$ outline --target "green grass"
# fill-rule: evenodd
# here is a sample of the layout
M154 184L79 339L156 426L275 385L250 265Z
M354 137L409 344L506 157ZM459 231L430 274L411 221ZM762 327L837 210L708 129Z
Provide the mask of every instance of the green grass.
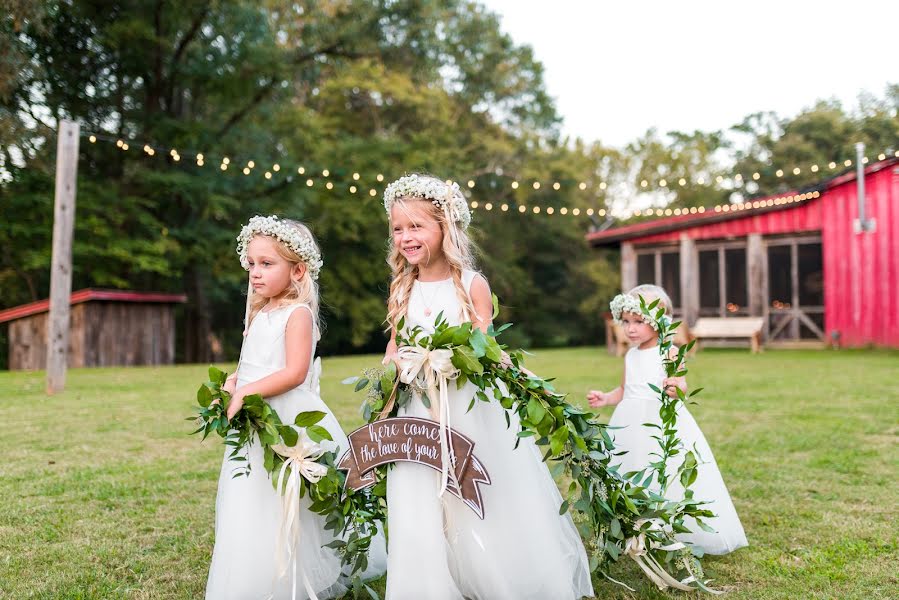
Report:
M0 380L0 599L202 598L213 542L214 499L222 451L219 441L187 436L195 389L205 378L205 365L164 368L70 370L66 393L45 397L43 373L2 372ZM876 351L770 351L754 357L744 352L706 350L690 363L690 384L706 388L693 411L712 446L749 537L750 547L727 557L705 559L706 570L732 599L807 598L893 598L899 586L899 541L897 537L899 398L899 353ZM620 381L621 361L595 348L539 351L528 363L538 373L557 376L557 386L578 402L591 387L609 389ZM324 360L323 395L347 430L361 424L357 406L362 399L339 381L377 362L375 357L340 357ZM597 598L678 598L684 593L658 593L630 563L621 562L614 575L637 589L635 594L606 581L595 581Z

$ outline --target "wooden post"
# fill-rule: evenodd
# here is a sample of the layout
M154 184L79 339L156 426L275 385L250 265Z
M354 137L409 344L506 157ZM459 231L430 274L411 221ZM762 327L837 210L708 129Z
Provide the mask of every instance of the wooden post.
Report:
M753 233L747 235L747 265L749 305L749 311L752 316L763 316L765 307L768 301L766 291L767 283L766 262L766 253L761 234Z
M47 394L64 391L68 354L70 315L70 302L72 279L72 249L75 209L80 124L62 119L59 124L57 151L55 199L49 313L47 333Z
M695 242L687 234L682 234L680 238L680 249L679 253L680 269L681 302L683 311L682 320L690 327L694 325L699 315L699 278L698 253Z
M628 291L637 285L637 262L636 255L633 244L629 242L623 242L621 246L621 284L623 293Z

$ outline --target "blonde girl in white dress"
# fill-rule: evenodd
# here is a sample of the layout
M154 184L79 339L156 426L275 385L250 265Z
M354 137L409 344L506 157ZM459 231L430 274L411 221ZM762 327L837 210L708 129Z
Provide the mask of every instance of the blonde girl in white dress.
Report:
M562 499L533 439L524 437L514 450L519 424L514 414L509 429L500 404L478 401L467 411L477 388L468 381L460 390L452 380L448 388L451 427L474 440L474 453L486 468L492 483L481 486L485 514L483 520L451 493L440 494L441 474L423 465L399 462L387 472L388 540L387 600L564 600L593 595L587 557L581 540L569 514L558 515ZM458 186L430 176L410 175L392 183L384 193L393 242L388 261L392 269L387 321L394 331L402 318L406 332L417 326L432 333L439 313L453 326L468 321L485 331L491 322L492 300L487 280L475 270L467 229L470 219L467 203ZM399 415L431 418L431 412L416 393ZM384 360L399 360L393 334Z
M338 457L347 447L347 439L333 413L319 395L320 360L312 361L319 336L317 279L322 263L317 244L306 226L296 221L257 216L251 219L238 238L241 263L249 272L252 293L248 301L248 327L237 372L227 379L225 387L232 395L228 408L229 420L239 411L246 396L260 393L285 423L292 423L299 412L320 411L327 414L319 423L331 434ZM282 534L282 496L275 488L265 468L261 446L257 440L248 448L249 476L232 477L247 464L230 460L231 447L227 448L221 470L216 503L215 543L206 590L207 600L325 599L341 596L347 589L340 556L324 545L334 540L333 532L324 530L325 518L308 510L309 495L301 499L299 538L296 547L279 547L287 542ZM384 573L385 561L383 540L373 545L368 576ZM290 555L296 557L297 570L286 568Z
M643 297L647 305L657 299L668 315L672 312L670 299L663 289L654 285L641 285L614 299L611 304L614 320L623 327L632 347L626 354L622 385L608 392L593 390L587 395L591 407L616 406L608 425L619 428L612 431L616 451L626 451L620 458L620 473L642 471L658 459L659 443L651 436L658 435L658 429L643 426L647 423L660 424L659 409L661 405L658 395L648 384L664 389L669 396L676 397L676 386L687 392L686 377L667 377L658 345L658 333L652 323L645 321L640 308L639 297ZM702 507L711 510L717 516L704 520L716 533L704 532L690 517L685 521L692 533L677 535L679 540L693 544L709 554L725 554L748 545L743 528L710 448L697 423L682 401L677 407L677 434L686 449L696 449L699 464L697 479L691 486L695 499L709 502ZM681 500L685 493L677 478L671 481L677 462L669 463L671 485L666 496L673 500Z

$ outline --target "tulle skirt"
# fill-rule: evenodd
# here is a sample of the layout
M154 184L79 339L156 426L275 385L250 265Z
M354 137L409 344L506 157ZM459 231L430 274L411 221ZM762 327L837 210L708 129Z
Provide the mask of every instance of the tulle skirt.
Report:
M705 553L718 555L729 553L748 544L745 533L710 447L697 423L685 406L679 405L677 420L678 435L687 449L695 449L699 463L697 478L690 488L694 491L694 498L709 502L705 506L717 516L703 520L714 529L715 533L705 532L689 517L685 523L692 533L677 535L678 539L700 547ZM609 422L610 426L623 428L609 432L614 436L615 451L627 451L619 457L621 473L645 469L650 463L658 460L658 441L650 437L659 431L642 425L649 422L659 423L659 400L640 399L625 397L615 410ZM683 499L684 490L678 481L673 481L666 496L673 500ZM670 477L681 462L676 458L670 467Z
M569 514L559 515L562 498L532 438L523 438L517 450L514 446L519 425L516 417L508 429L500 404L477 401L470 412L465 413L476 388L470 383L458 390L451 381L449 394L452 427L475 441L474 452L489 473L491 485L480 485L484 506L484 520L449 492L438 498L440 474L427 466L411 463L397 463L388 473L387 501L389 538L387 600L427 600L450 599L489 600L561 600L593 596L589 567L582 542ZM412 400L402 415L430 418L429 412L417 398Z
M276 550L281 526L282 500L264 467L262 450L255 439L248 453L251 469L250 475L232 478L234 471L243 465L227 460L232 448L227 448L220 475L216 504L215 545L206 590L207 600L278 600L291 598L294 585L293 571L279 572ZM299 544L294 548L297 558L296 599L308 598L303 581L304 576L319 599L340 597L347 589L340 557L331 549L322 546L334 540L333 532L324 530L325 518L307 510L310 503L308 495L301 499ZM335 417L318 395L307 389L297 388L269 400L283 422L292 422L298 412L316 410L325 412L326 416L319 424L330 432L340 452L347 447L347 439ZM385 540L381 539L372 545L366 577L376 577L382 575L386 565Z

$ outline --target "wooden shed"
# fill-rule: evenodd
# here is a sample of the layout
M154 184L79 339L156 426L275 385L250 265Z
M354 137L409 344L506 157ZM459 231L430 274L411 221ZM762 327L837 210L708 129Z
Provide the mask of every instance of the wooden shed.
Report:
M745 202L588 233L587 240L593 247L620 246L622 287L626 290L641 282L662 285L671 295L676 315L691 325L700 317L763 316L765 342L817 341L835 345L899 347L899 302L895 301L899 283L899 159L891 158L867 165L864 172L864 206L869 228L860 227L858 183L855 172L848 172L805 189Z
M173 363L175 354L175 304L186 302L186 296L180 295L112 290L83 289L72 293L68 367L155 365ZM49 313L49 300L43 300L0 311L0 323L9 323L9 370L46 369L47 329Z

